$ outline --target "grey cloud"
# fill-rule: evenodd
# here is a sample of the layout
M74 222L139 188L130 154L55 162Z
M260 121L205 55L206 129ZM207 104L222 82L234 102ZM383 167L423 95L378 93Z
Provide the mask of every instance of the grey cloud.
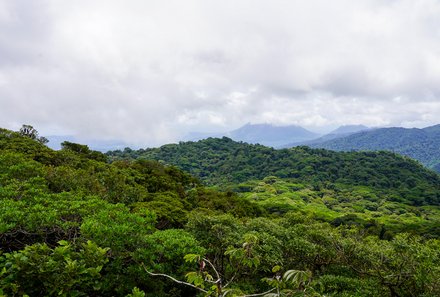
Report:
M0 66L29 65L42 60L45 51L44 46L49 37L50 31L49 23L47 21L47 7L42 2L34 1L26 1L18 0L16 1L5 1L4 5L0 8L4 11L0 15Z
M188 131L230 130L248 122L272 122L276 124L298 124L316 128L328 125L348 124L383 125L427 125L436 123L435 115L440 113L440 4L435 0L355 1L217 1L123 1L36 1L6 1L0 8L0 126L14 128L20 123L31 123L49 133L64 131L84 137L122 140L143 145L155 145L176 140Z

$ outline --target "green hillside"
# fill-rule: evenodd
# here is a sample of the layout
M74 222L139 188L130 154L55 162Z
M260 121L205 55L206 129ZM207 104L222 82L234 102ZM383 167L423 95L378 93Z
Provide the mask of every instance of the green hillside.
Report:
M303 217L312 218L329 223L335 226L346 225L352 225L361 226L365 232L384 238L388 238L394 234L401 232L408 232L420 234L430 237L440 237L440 208L433 206L424 206L420 207L408 205L391 199L387 199L387 195L379 195L372 187L358 186L349 188L340 186L326 187L318 187L304 183L299 183L289 179L281 179L270 175L262 180L249 181L232 186L230 189L239 193L244 198L260 206L267 212L274 215L282 215L293 212L299 214Z
M389 128L385 128L366 131L361 132L344 137L326 141L319 143L310 144L311 147L318 148L322 148L339 151L370 151L385 150L395 152L412 158L419 161L428 167L438 171L440 160L440 124L422 129Z
M385 296L440 296L440 207L436 206L438 194L438 177L412 161L389 153L339 153L302 148L277 152L271 149L234 142L228 139L216 139L165 147L168 156L194 163L199 175L212 184L219 180L224 191L208 188L188 173L172 166L146 159L122 160L139 156L146 151L127 150L107 156L80 144L64 142L61 151L52 151L36 133L21 133L0 129L0 296L134 296L138 297L193 296L340 296ZM376 163L387 162L391 164L380 169ZM216 173L216 165L222 165L222 173ZM280 176L264 176L271 171ZM403 181L395 185L400 173Z
M292 178L302 182L310 183L319 186L330 187L334 184L341 184L349 186L364 186L373 187L375 191L388 194L390 198L416 205L429 204L440 205L440 176L428 170L413 160L388 152L337 152L320 149L312 149L305 147L277 150L259 145L254 145L233 141L228 138L217 139L212 138L195 142L190 142L166 145L159 148L119 151L114 151L106 154L113 160L122 159L154 159L166 164L172 164L198 177L203 181L210 185L242 182L253 179L261 179L271 175L282 178Z

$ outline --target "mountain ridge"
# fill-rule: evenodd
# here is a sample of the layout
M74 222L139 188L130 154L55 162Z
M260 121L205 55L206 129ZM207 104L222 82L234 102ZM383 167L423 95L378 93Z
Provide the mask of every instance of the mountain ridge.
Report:
M273 147L279 147L288 143L293 142L305 141L313 139L319 136L319 134L310 131L300 126L296 125L278 126L266 123L256 124L247 123L237 129L221 133L210 133L192 132L184 139L187 141L197 141L211 137L216 138L227 137L237 141L241 141L253 144L260 144Z
M339 138L325 141L318 143L310 143L309 146L313 148L321 148L339 151L368 151L387 150L407 156L419 161L426 166L439 172L440 162L440 125L434 125L422 129L416 128L406 128L400 127L382 128L371 130L363 131Z
M361 131L370 129L370 128L364 125L344 125L340 126L336 129L332 131L329 133L327 134L343 134L360 132Z
M297 146L301 146L303 145L310 146L314 144L318 144L326 141L343 137L363 131L365 131L371 129L373 129L363 125L343 125L325 135L319 137L311 140L299 142L291 143L278 147L281 148L289 148Z

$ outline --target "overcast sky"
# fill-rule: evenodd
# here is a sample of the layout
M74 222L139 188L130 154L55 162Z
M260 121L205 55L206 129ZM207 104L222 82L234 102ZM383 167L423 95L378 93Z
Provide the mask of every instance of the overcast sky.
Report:
M440 0L388 0L384 1L322 0L286 1L232 0L168 1L52 0L0 0L0 126L16 130L24 123L31 124L44 135L70 134L85 138L118 139L140 145L153 146L178 140L189 131L227 131L248 123L298 124L316 131L343 124L362 124L370 126L390 126L421 127L440 123Z

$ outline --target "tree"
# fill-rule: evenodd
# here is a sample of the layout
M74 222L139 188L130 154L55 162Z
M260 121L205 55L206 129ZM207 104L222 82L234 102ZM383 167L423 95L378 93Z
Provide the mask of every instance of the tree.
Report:
M50 141L46 138L41 136L39 136L39 132L33 127L34 126L23 124L19 131L19 134L25 137L27 137L37 141L43 144L45 144L49 142Z

